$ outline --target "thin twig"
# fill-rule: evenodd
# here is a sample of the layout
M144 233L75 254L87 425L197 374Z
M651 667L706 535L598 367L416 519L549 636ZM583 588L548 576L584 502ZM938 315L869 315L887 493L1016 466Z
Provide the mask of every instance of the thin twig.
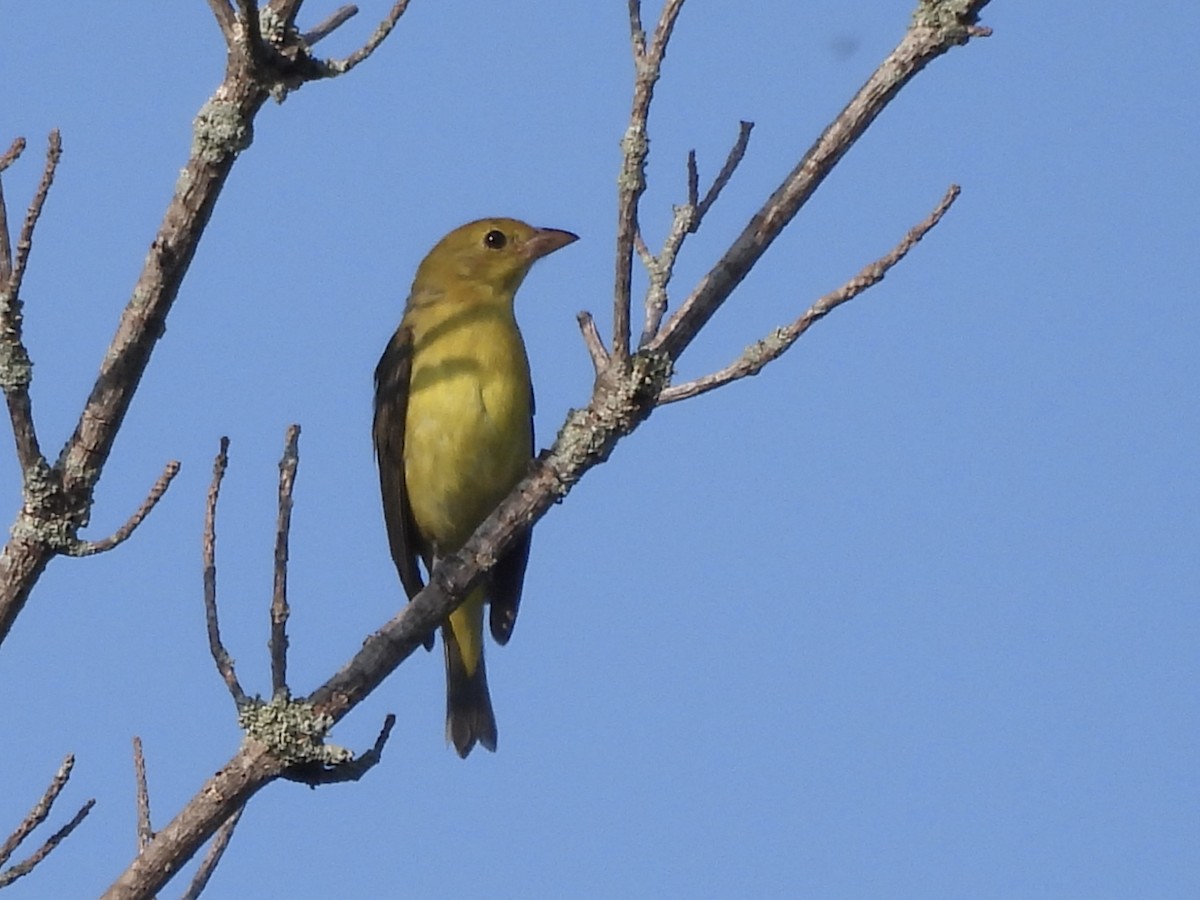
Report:
M55 802L70 779L75 761L74 754L69 754L64 760L41 798L12 833L0 846L0 865L4 865L15 851L32 832L46 820ZM25 860L0 873L0 889L28 873L74 830L90 811L96 800L88 800L69 823L49 838L41 847Z
M236 676L233 661L223 645L220 637L216 599L216 574L215 551L216 542L215 517L220 486L228 464L229 437L221 437L219 452L214 462L213 476L207 496L204 526L203 549L204 571L203 575L206 622L210 651L218 670L238 707L243 706L248 700Z
M327 767L305 766L294 767L285 773L286 778L315 787L322 785L358 781L371 769L380 762L383 750L389 738L396 720L395 716L389 713L386 717L380 733L373 747L356 758Z
M74 817L65 825L48 838L39 849L26 859L14 865L0 874L0 888L5 887L22 877L28 874L52 852L58 845L62 843L89 814L96 802L94 798L88 800L76 813Z
M638 206L646 185L645 172L649 149L647 121L655 86L659 78L668 42L684 0L666 0L650 44L647 49L638 0L629 0L630 27L635 66L635 80L629 125L622 141L623 160L618 182L618 203L612 350L612 358L622 367L627 365L630 349L630 315L632 280L632 258L639 228Z
M609 361L609 357L592 315L586 311L580 311L576 316L586 347L597 375L606 367Z
M61 136L58 129L53 129L49 136L46 160L42 177L27 212L16 247L16 254L9 282L8 290L13 298L18 298L32 244L33 234L44 207L62 152Z
M110 536L98 541L79 541L69 547L66 554L77 557L84 557L111 550L128 539L149 514L161 499L182 467L178 460L171 460L166 466L139 507L127 521Z
M304 43L311 47L330 34L359 12L358 6L352 5L346 5L338 9L324 20L302 35Z
M151 823L149 794L142 743L140 737L134 736L133 741L133 755L135 775L136 808L137 822L136 828L138 849L140 853L148 846L154 835Z
M699 196L699 174L695 151L689 151L687 162L688 197L685 204L675 207L672 223L660 254L656 257L639 250L648 274L649 283L644 301L644 322L638 348L645 348L656 336L668 306L668 287L673 275L674 267L687 236L697 232L704 217L729 181L744 157L753 123L741 121L737 140L731 149L723 166L702 200Z
M26 488L36 473L43 473L48 466L42 454L34 425L29 389L32 379L32 363L23 341L23 321L20 291L32 243L33 233L45 203L61 153L60 133L55 130L50 133L45 167L37 190L28 210L17 242L15 260L12 253L5 200L0 192L0 384L3 388L12 426L17 455ZM24 139L17 139L5 155L6 165L17 157L24 148Z
M704 216L715 202L724 188L729 182L745 155L754 123L744 120L739 122L739 135L734 145L731 149L723 166L704 197L697 205L697 214L694 226L690 231L695 232L698 228Z
M326 61L325 70L332 75L341 75L346 73L368 58L388 36L408 7L409 0L397 0L388 14L368 39L364 45L344 59Z
M208 0L209 5L226 41L227 46L232 47L235 37L236 16L228 0Z
M292 498L298 463L298 440L301 426L293 424L287 430L285 438L285 449L279 465L280 473L278 493L278 514L274 558L274 581L271 608L271 635L269 641L269 650L271 661L273 697L286 697L288 692L287 683L287 660L288 640L286 632L286 624L290 613L287 598L288 543L293 502Z
M721 370L686 383L666 388L659 395L658 406L697 396L739 379L757 374L765 366L788 350L809 327L839 306L853 299L882 280L890 269L900 262L915 245L938 223L962 191L958 185L952 185L939 203L927 218L912 228L888 254L865 267L853 278L834 291L821 297L801 316L791 324L778 329L749 347L738 359Z
M0 866L5 863L30 833L45 821L59 795L69 781L75 762L74 754L69 754L63 761L43 795L10 836L0 846Z
M182 900L195 900L202 894L228 846L234 831L245 809L244 805L231 814L216 832L207 852L187 889L182 896Z
M18 135L13 141L9 148L4 154L0 155L0 174L11 166L20 156L26 148L26 139Z
M933 26L915 20L901 41L818 138L722 256L693 289L646 348L652 352L665 354L670 360L677 360L699 331L723 303L842 158L903 87L927 65L953 47L965 44L971 36L970 29L988 0L971 0L949 15L942 15Z

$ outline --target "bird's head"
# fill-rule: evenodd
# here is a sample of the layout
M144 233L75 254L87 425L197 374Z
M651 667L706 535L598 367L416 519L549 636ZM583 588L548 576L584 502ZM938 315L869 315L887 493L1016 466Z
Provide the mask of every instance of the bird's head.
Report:
M575 234L563 230L534 227L518 220L507 218L487 218L468 223L447 234L427 255L418 269L413 287L415 295L424 290L444 291L456 284L470 283L478 285L498 294L510 296L514 294L531 267L540 258L579 239Z

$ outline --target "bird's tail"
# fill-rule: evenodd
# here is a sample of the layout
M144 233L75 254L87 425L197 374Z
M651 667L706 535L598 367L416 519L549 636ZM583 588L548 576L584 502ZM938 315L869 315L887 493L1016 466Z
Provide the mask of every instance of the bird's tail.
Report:
M477 587L472 596L453 613L443 628L447 678L446 738L452 743L460 757L465 758L477 742L493 753L497 745L497 729L487 684L483 653L483 590Z

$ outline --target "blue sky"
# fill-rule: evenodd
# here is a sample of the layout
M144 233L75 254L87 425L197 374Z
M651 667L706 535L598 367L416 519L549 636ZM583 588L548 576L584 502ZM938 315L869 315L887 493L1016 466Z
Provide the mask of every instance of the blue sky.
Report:
M822 322L761 376L657 413L538 525L517 634L487 656L501 749L461 761L444 744L441 654L415 656L334 732L334 741L364 750L388 711L400 719L382 764L363 783L318 790L275 784L254 799L206 896L787 897L1192 897L1200 893L1200 712L1197 695L1200 577L1197 249L1199 245L1195 42L1200 13L1180 1L1146 11L1115 2L1042 4L993 1L984 19L997 33L934 62L866 134L681 361L681 378L706 373L883 254L957 181L964 194L944 221L884 283ZM303 425L292 539L291 686L303 694L325 680L403 600L383 534L369 437L371 374L421 257L443 232L478 215L511 215L580 233L581 241L537 266L517 302L537 383L539 444L549 443L568 408L585 404L592 374L573 316L586 308L608 326L617 173L631 78L624 3L415 2L391 40L359 70L265 108L226 188L98 490L91 537L120 525L171 457L184 469L144 528L116 553L53 563L0 654L5 764L0 770L0 833L23 816L68 751L79 761L52 823L95 795L93 816L13 897L95 896L135 850L131 736L145 740L155 825L161 827L237 747L236 719L205 645L200 576L202 505L220 435L233 439L218 525L219 597L225 635L247 689L268 691L267 628L277 462L287 424ZM220 79L225 51L206 4L138 1L83 21L73 4L13 5L3 13L0 67L8 98L0 144L25 134L31 147L3 184L17 211L35 187L46 131L61 127L65 153L25 280L27 343L35 361L34 412L48 455L69 435L187 153L192 117ZM691 2L682 14L650 123L651 167L642 223L654 246L684 192L687 149L711 178L745 118L757 123L746 162L678 264L676 297L700 276L902 34L914 2ZM386 8L375 3L321 47L340 56L362 40ZM0 503L19 507L17 466L0 452Z

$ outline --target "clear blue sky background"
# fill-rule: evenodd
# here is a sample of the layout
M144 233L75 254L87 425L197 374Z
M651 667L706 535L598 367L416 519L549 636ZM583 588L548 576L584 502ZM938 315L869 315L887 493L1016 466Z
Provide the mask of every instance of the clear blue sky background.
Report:
M206 897L1200 897L1198 346L1197 12L1193 4L993 2L986 13L997 34L937 61L880 118L684 358L682 378L712 370L890 248L957 181L965 190L948 219L880 286L823 322L762 376L658 413L538 525L520 624L510 646L488 652L501 751L460 760L444 746L441 653L416 655L334 732L336 742L365 750L389 710L400 718L383 763L363 783L318 790L277 783L255 798ZM155 824L161 828L238 745L233 708L208 656L201 605L200 536L205 492L220 435L233 439L219 522L219 589L225 636L248 688L264 691L277 459L288 422L304 426L292 543L291 685L303 694L334 672L403 599L384 541L369 434L371 374L421 256L443 232L477 215L504 214L579 232L583 240L537 267L518 300L538 390L540 443L588 396L592 372L573 319L585 307L609 324L616 178L631 81L625 3L416 1L395 34L366 66L265 108L217 209L98 491L91 537L105 536L128 516L171 457L184 471L136 539L101 559L54 561L0 653L0 833L25 814L68 751L79 761L52 823L94 795L94 815L38 872L10 890L14 900L95 896L127 863L135 849L131 737L145 739ZM66 153L42 223L24 292L37 421L48 454L69 435L188 150L192 117L220 79L225 50L206 4L139 0L85 12L79 3L6 4L0 19L3 143L22 133L32 146L3 184L18 211L34 189L47 130L61 127ZM681 18L651 122L652 163L643 221L654 245L683 193L685 152L695 146L705 178L717 171L742 117L757 123L747 161L678 266L676 297L696 280L903 33L914 1L693 3ZM321 48L341 56L369 34L387 4L363 3L363 13ZM9 449L0 454L0 509L19 507L18 471ZM309 3L307 25L333 8Z

